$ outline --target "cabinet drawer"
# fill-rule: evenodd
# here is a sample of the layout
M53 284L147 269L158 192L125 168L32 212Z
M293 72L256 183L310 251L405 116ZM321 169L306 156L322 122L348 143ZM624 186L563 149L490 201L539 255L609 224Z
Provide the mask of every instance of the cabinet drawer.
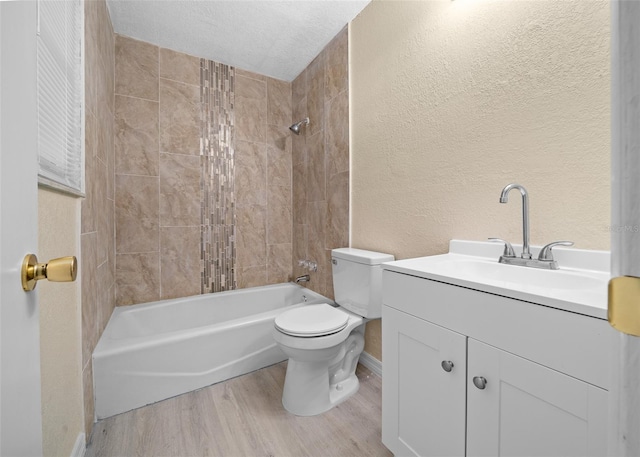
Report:
M602 388L608 389L610 370L608 356L614 332L607 321L496 295L385 270L383 274L383 304L481 341Z

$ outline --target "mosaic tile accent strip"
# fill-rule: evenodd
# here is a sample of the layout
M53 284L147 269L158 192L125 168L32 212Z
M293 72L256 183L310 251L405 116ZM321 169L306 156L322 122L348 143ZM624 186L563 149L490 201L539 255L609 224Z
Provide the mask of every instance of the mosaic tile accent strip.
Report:
M201 58L201 142L200 146L201 166L201 294L236 289L235 263L236 255L235 233L236 229L234 143L234 89L235 71L233 67Z

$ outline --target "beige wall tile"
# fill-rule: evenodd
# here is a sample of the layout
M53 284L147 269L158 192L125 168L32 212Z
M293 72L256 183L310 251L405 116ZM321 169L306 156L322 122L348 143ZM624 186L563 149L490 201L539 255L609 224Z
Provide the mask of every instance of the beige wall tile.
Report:
M107 159L107 199L115 200L115 152L115 138L113 138L113 150ZM115 137L115 126L114 124L113 133Z
M97 122L93 114L87 112L85 118L85 197L82 201L81 208L81 233L88 233L96 230L96 225L95 221L96 213L96 201L98 190L98 182L96 178L97 168L97 159L95 156L95 147L97 140L96 124Z
M255 205L254 206L238 207L237 210L236 240L237 256L237 265L241 268L252 266L266 265L266 206Z
M292 242L293 240L292 253L293 275L296 276L306 274L307 270L303 269L298 263L298 261L307 259L308 233L308 226L305 224L297 224L293 226Z
M88 443L91 437L91 432L93 427L94 413L94 401L93 380L92 363L90 360L84 367L82 372L83 382L84 413L84 430Z
M299 100L305 97L307 93L308 89L307 80L308 70L308 66L293 80L292 85L292 100Z
M94 178L97 183L95 199L94 203L96 230L98 233L98 240L97 263L99 265L106 261L108 254L108 219L114 215L110 212L112 208L107 197L107 183L108 179L107 172L108 172L106 164L99 159L95 159L95 173Z
M281 206L269 205L267 211L267 244L274 244L291 243L292 223L291 206Z
M309 72L308 77L307 108L307 115L310 119L310 123L307 127L308 132L307 136L316 134L323 129L324 115L324 69L325 55L322 51L307 68Z
M115 203L113 200L109 200L110 210L110 216L107 221L108 233L108 260L110 272L111 285L115 285L115 266L116 262L115 255L116 255L115 248ZM115 306L115 301L113 305Z
M267 283L272 284L291 281L292 271L292 243L287 243L285 244L274 244L268 246L267 261Z
M117 282L116 301L116 305L129 305L155 301L160 299L160 256L159 252L153 252L151 253L129 254L118 254L116 264L116 278Z
M159 51L158 47L147 43L119 35L115 36L115 93L157 101L159 93L158 88L158 55Z
M328 190L327 225L326 239L325 248L330 249L344 247L348 246L349 202L349 171L334 175L329 179Z
M92 352L98 340L97 319L97 290L98 286L97 267L97 236L96 232L81 235L81 255L80 264L82 311L82 362L83 366L90 361Z
M293 217L293 224L307 224L307 194L308 190L307 169L306 163L300 163L293 166L292 187Z
M291 187L291 177L292 167L291 154L290 150L276 148L272 146L269 146L267 152L268 164L267 168L268 186L276 186Z
M328 270L325 276L325 284L324 295L328 298L335 300L335 295L333 285L333 273L331 259L331 249L327 249L326 254L326 265L328 266ZM349 247L345 245L341 247Z
M329 44L325 49L326 56L325 69L325 101L331 100L339 94L348 89L348 29L346 26Z
M271 78L267 78L267 124L279 126L289 126L291 122L291 113L292 109L291 98L291 83Z
M285 207L289 208L290 218L289 223L292 224L293 222L293 215L291 214L292 202L292 190L291 186L285 186L269 185L267 197L268 207Z
M327 201L318 201L316 202L309 202L308 207L308 245L307 252L309 259L315 262L319 265L323 262L325 251L326 222L327 218Z
M248 78L241 76L237 76L235 90L235 106L236 140L243 141L249 141L262 143L266 142L267 99L266 82Z
M296 136L289 128L290 123L288 121L286 124L280 125L267 125L267 138L266 142L268 146L280 151L291 160L292 152L292 137ZM289 112L289 118L291 117Z
M264 264L260 266L255 266L242 268L238 268L237 273L237 287L240 289L245 288L262 286L267 284L267 268Z
M266 81L267 77L264 75L252 72L247 70L242 69L235 67L236 76L240 76L244 77L261 81Z
M99 1L97 4L97 14L99 19L98 36L97 35L100 55L101 57L108 66L112 67L112 63L114 58L114 35L107 6L105 1Z
M160 151L179 154L200 155L200 120L201 112L199 87L160 78L160 102L159 109L160 137Z
M178 154L171 154L161 153L160 158L160 226L195 226L201 224L201 198L200 187L201 161L199 156L189 156Z
M161 248L160 252L161 274L161 299L182 297L199 294L201 289L200 270L200 226L196 227L161 227Z
M103 104L99 99L98 101L99 105L97 109L96 116L97 122L96 126L97 140L95 152L96 156L105 163L106 163L108 155L111 151L111 148L113 144L113 118L112 111L106 108L106 104Z
M200 58L168 49L164 48L160 48L159 53L159 71L160 77L177 81L193 85L200 85Z
M291 194L292 188L292 175L291 154L279 149L269 146L267 150L267 202L269 206L283 206L292 207L292 198Z
M309 117L309 113L307 105L307 97L306 95L301 98L296 98L292 99L292 116L291 123L297 122L304 119L304 118ZM304 137L306 133L309 133L309 126L305 126L301 131L300 137ZM314 120L310 119L310 122L317 122L314 118Z
M116 175L116 222L117 226L116 237L116 253L152 252L159 251L159 177L130 176L126 175Z
M237 140L235 150L235 177L236 205L239 207L253 205L266 205L267 201L267 150L266 145L262 144Z
M97 334L101 336L113 310L114 304L113 298L111 295L113 289L112 285L115 278L114 278L110 269L109 262L107 261L98 266L97 271Z
M325 159L324 136L322 130L314 135L307 138L307 151L308 155L307 170L307 195L308 201L320 201L326 199L326 170Z
M299 135L291 134L292 144L292 164L298 164L302 163L306 164L308 156L306 140L307 132L303 130Z
M347 171L349 170L349 98L348 91L344 91L331 100L326 103L325 120L325 139L327 159L327 176Z
M158 112L159 106L158 102L117 95L115 103L115 133L116 173L121 174L128 174L158 176L159 170L159 143Z

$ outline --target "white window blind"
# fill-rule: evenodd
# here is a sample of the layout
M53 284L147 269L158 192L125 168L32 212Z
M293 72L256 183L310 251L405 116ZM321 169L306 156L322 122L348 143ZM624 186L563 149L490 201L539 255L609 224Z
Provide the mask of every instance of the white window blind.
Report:
M84 87L82 50L84 12L81 0L38 0L38 32L37 45L38 61L37 78L39 183L78 195L82 195L84 191L84 164L83 109Z

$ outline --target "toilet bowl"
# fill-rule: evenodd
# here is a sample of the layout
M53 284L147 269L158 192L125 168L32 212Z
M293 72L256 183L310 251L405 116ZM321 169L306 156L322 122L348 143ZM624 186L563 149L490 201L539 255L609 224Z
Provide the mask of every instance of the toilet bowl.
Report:
M391 255L349 248L332 250L333 278L337 307L327 303L307 305L284 312L275 319L273 334L275 341L289 358L283 391L282 404L287 411L300 416L310 416L320 414L334 407L357 392L359 385L355 372L359 357L364 348L364 333L366 321L380 317L381 301L381 263L394 260Z

